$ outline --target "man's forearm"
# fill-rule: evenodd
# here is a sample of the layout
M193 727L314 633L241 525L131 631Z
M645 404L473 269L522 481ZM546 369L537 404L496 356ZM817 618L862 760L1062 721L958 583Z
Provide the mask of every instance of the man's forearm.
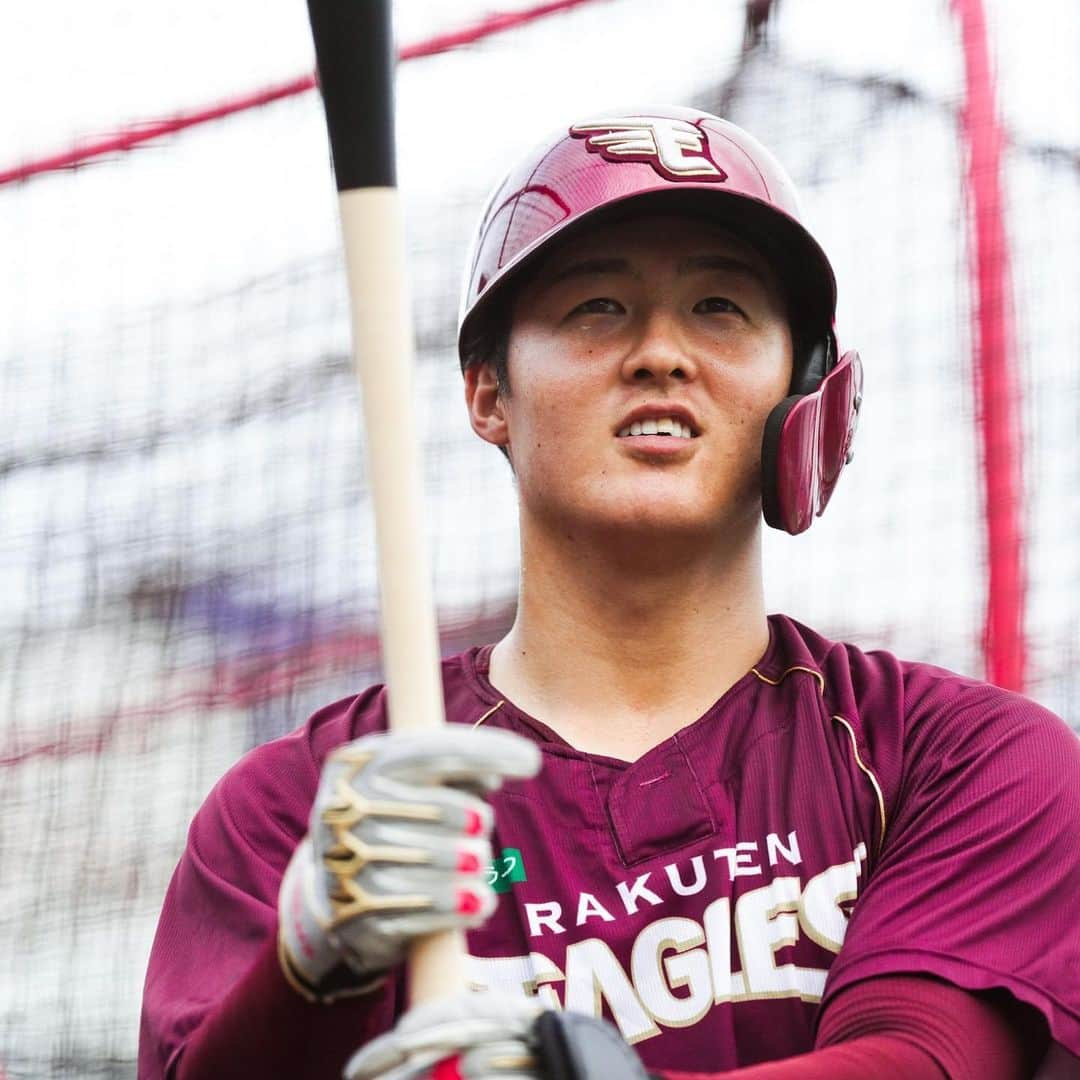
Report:
M328 1005L308 1002L287 981L280 965L274 937L265 944L250 970L190 1036L173 1071L174 1080L208 1080L230 1075L287 1076L292 1080L317 1080L340 1075L346 1061L362 1042L373 1037L393 1020L383 996L393 991L383 985L360 997L350 997Z
M914 1045L889 1036L875 1035L779 1061L765 1063L719 1074L709 1073L664 1072L656 1074L666 1080L748 1080L885 1080L902 1077L906 1080L949 1080L943 1071L929 1054Z
M816 1050L803 1055L723 1073L662 1072L663 1080L715 1080L720 1074L727 1080L870 1080L900 1077L913 1080L1015 1080L1029 1075L1043 1048L1026 1028L1025 1007L1015 1003L1009 1008L996 1005L979 996L937 980L919 976L900 975L869 979L846 988L825 1008L819 1028Z

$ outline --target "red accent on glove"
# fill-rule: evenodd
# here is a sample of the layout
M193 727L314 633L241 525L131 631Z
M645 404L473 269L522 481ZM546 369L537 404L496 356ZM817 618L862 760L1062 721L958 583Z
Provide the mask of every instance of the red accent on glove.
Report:
M460 1059L460 1055L455 1055L454 1057L443 1060L437 1063L431 1073L432 1080L463 1080L459 1067Z
M480 862L478 858L474 853L462 851L458 853L457 870L460 873L475 873L479 871L480 867Z
M462 889L458 891L456 908L457 914L469 916L479 913L482 907L481 898L471 891Z
M481 814L472 810L465 810L465 817L464 830L467 836L477 836L483 834L484 830L484 820Z

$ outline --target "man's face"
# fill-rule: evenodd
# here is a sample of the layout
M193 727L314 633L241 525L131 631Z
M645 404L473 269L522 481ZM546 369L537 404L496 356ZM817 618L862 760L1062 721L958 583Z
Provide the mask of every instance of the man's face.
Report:
M792 367L791 341L781 290L768 264L755 250L715 224L699 218L660 215L600 225L558 248L518 292L512 312L508 359L510 393L491 393L491 374L472 372L466 383L473 424L482 437L507 447L515 472L523 513L572 534L601 528L640 533L715 533L755 520L760 511L760 450L765 417L789 390Z

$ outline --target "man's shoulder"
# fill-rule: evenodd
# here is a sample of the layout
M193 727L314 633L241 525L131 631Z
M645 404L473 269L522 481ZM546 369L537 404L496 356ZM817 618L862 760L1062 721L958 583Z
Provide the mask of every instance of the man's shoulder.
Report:
M773 663L776 668L803 663L820 674L825 698L842 711L846 707L856 718L871 718L882 713L913 722L923 719L942 720L952 714L1016 717L1026 716L1063 723L1058 717L1028 697L924 660L904 659L883 648L866 649L852 642L833 640L786 615L769 616L774 640Z
M384 731L388 728L388 698L386 684L377 681L359 692L329 703L316 711L303 723L289 733L261 744L247 753L234 767L248 777L278 772L284 768L310 774L316 780L326 758L337 747L366 735ZM474 647L443 659L441 665L447 723L475 723L477 710L485 704L477 694L476 658L480 648Z
M195 819L193 838L213 836L230 827L256 847L272 847L282 838L296 838L303 834L325 760L338 747L362 736L386 730L388 721L386 686L377 682L357 693L325 705L291 732L253 747L231 766L211 791ZM444 659L442 666L448 722L474 722L484 702L478 698L471 681L475 676L475 648Z
M775 666L804 665L819 673L823 703L829 715L843 719L887 789L897 786L909 763L958 758L972 762L986 755L1001 757L1018 756L1043 761L1053 756L1076 758L1080 740L1061 718L1028 697L925 661L904 660L884 649L865 650L848 642L834 641L786 616L771 616Z

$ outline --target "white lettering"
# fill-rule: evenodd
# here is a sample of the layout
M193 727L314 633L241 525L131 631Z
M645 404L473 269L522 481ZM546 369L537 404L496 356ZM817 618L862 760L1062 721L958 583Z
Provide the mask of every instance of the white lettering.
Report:
M777 833L769 833L766 840L769 862L770 866L776 866L780 853L790 865L798 865L802 863L796 832L792 830L788 835L786 847Z
M713 853L714 859L724 858L728 861L729 877L733 881L736 877L761 875L762 871L761 867L753 862L753 853L757 852L758 846L756 842L739 842L732 848L715 849Z
M529 937L541 936L545 928L556 934L564 933L565 929L558 921L562 913L561 905L555 901L543 903L524 903L529 930Z
M594 938L568 945L566 952L566 1009L601 1017L605 999L625 1041L632 1044L658 1034L659 1029L642 1006L633 986L609 947L603 941Z
M553 988L543 984L562 981L564 977L562 972L551 960L539 953L533 952L526 956L504 957L478 957L470 955L466 958L470 991L493 992L527 999L538 998L546 1008L561 1009L561 1003Z
M533 979L528 988L536 993L537 998L548 1008L560 1009L562 1005L554 988L547 984L564 981L564 974L555 963L545 956L536 952L531 952L530 959L533 971Z
M639 900L646 900L651 906L656 906L662 903L661 897L651 890L647 888L646 883L651 875L651 872L642 875L636 879L633 885L629 886L624 882L619 882L616 887L627 913L632 915L637 913Z
M469 958L470 987L540 1001L545 1007L560 1008L559 982L565 983L565 1007L598 1017L608 1009L626 1040L633 1043L659 1035L661 1028L685 1026L698 1022L715 1003L784 997L820 1002L828 971L776 961L778 952L796 945L801 933L825 950L838 952L847 926L847 905L856 898L867 848L859 843L850 862L831 867L812 877L804 889L796 875L783 876L743 894L734 905L728 897L715 898L705 907L700 922L686 917L664 917L646 925L633 942L627 972L606 943L595 937L567 946L564 970L537 951L521 957ZM562 905L554 901L524 905L530 936L564 933ZM617 887L629 915L663 901L648 886L649 873ZM617 918L592 893L581 893L577 906L578 926L595 917L607 923ZM802 861L793 831L784 843L773 833L767 843L770 862L782 856L791 861ZM748 873L756 846L743 844L716 855L728 859L730 871ZM693 860L693 884L686 884L675 863L666 870L669 881L687 894L698 893L705 862Z
M866 856L866 846L861 843L854 849L852 862L831 866L809 880L804 888L798 910L799 922L808 937L824 948L835 953L839 952L846 934L848 919L840 904L856 899L858 892L858 879L861 874L862 861Z
M638 936L632 949L631 970L634 985L645 1007L658 1022L667 1026L680 1027L690 1026L702 1018L714 1003L708 958L700 946L706 941L701 926L693 920L681 916L657 920L645 928ZM673 989L684 987L690 992L685 996L674 996ZM674 949L675 955L665 957L664 953Z
M718 1003L731 1000L733 992L732 982L731 931L730 901L726 896L710 902L703 915L703 923L714 991L714 1001Z
M796 944L799 930L797 911L801 892L799 879L793 875L775 878L770 884L743 894L736 903L735 912L736 933L747 993L751 995L796 996L801 992L794 964L776 965L774 953L778 950Z
M669 864L665 869L673 890L677 895L684 896L694 895L702 891L706 884L706 874L703 856L697 855L692 858L691 862L694 872L694 882L688 886L682 882L677 864Z
M576 926L581 926L591 917L598 917L607 922L614 922L614 916L607 911L595 898L592 894L584 892L579 895L579 901L576 922Z

